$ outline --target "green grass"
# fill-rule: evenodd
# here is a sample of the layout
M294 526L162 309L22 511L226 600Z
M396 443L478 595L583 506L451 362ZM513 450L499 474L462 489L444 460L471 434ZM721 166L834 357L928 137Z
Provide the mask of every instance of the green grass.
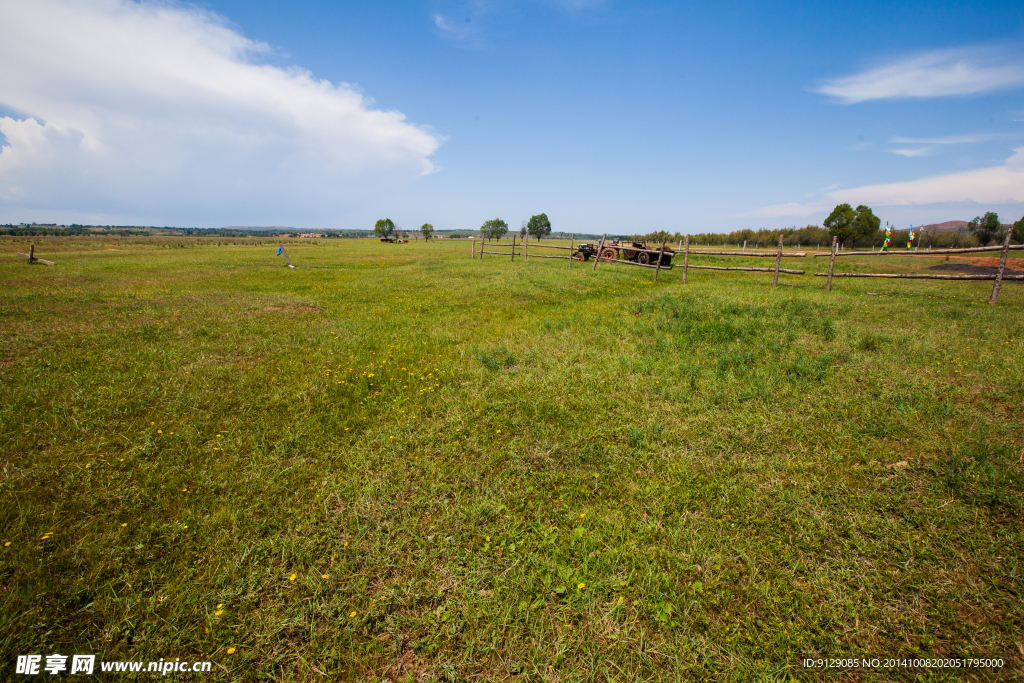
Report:
M9 667L16 653L96 653L99 659L209 659L221 680L506 680L541 681L781 680L824 676L801 668L803 657L976 656L1004 658L1002 671L881 670L843 673L866 681L910 677L987 680L1021 675L1024 625L1021 600L1024 368L1024 286L1005 284L997 307L986 305L992 283L837 280L828 294L822 278L783 275L775 290L769 273L691 271L685 287L677 269L652 284L650 271L547 260L470 259L467 241L389 245L367 240L295 241L287 246L296 270L284 269L269 240L36 238L37 255L58 262L52 269L5 257L0 263L0 463L0 645ZM695 263L771 265L769 260L694 256ZM789 266L824 271L827 259L786 259ZM921 262L892 256L881 270L920 268ZM26 251L27 241L6 239L1 252Z

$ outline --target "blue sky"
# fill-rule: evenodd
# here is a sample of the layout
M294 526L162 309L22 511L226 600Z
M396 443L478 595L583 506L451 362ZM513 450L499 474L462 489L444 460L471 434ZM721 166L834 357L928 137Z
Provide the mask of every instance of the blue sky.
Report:
M991 209L1010 221L1024 216L1024 14L1017 3L835 3L720 3L524 2L306 3L213 1L191 4L40 0L0 8L0 24L9 26L0 45L0 221L135 223L166 225L286 225L304 228L368 228L383 215L410 229L428 221L440 229L473 228L496 216L515 226L534 213L547 212L556 231L627 233L664 229L690 233L820 223L837 202L869 203L883 220L905 225L972 217Z

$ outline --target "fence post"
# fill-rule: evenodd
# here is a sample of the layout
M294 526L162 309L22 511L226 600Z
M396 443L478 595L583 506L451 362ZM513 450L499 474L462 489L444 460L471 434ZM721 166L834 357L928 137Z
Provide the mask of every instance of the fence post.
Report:
M831 286L834 266L836 255L837 243L838 237L834 235L831 249L828 273L826 285L826 291L831 291Z
M685 237L684 265L683 268L683 284L687 284L688 257L689 252L690 236L687 234Z
M570 270L573 259L574 234L571 234L570 243L569 266Z
M664 255L665 246L667 239L667 235L663 240L660 251L658 255L658 259L654 276L654 282L656 283L658 278L658 274L660 270L662 259Z
M596 254L594 263L592 267L592 272L596 272L596 267L601 257L601 255L607 234L606 232L601 240L597 254Z
M516 237L514 234L513 238L511 262L514 262L515 251L516 241Z
M743 245L742 251L744 251L745 252L747 244L747 240L744 240Z
M783 236L780 231L778 248L773 280L773 287L777 287L778 281L780 264L782 255L783 247Z
M1008 250L1013 230L1012 224L1008 229L1002 251L994 285L989 301L990 305L996 305L1008 253Z
M29 255L27 263L31 265L35 259L34 254L34 245L33 243L30 247Z
M474 259L476 258L476 240L472 238L470 238L471 250L471 258Z
M524 238L524 263L529 261L528 260L528 245L529 235L527 234Z

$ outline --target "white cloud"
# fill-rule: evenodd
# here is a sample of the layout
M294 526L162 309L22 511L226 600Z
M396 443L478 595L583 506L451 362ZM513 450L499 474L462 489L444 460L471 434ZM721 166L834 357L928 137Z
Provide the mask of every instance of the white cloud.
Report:
M833 190L826 195L837 202L848 202L858 204L893 206L966 201L1000 203L1024 201L1024 147L1019 147L1002 165L902 182L868 185L854 188Z
M802 204L795 202L773 205L762 207L749 212L735 214L735 217L766 218L778 218L794 216L797 217L804 217L812 215L826 209L826 204L816 203Z
M434 170L430 158L442 141L436 135L407 121L401 112L374 109L372 100L347 83L331 84L298 67L280 68L257 60L269 48L244 37L215 15L189 6L125 0L37 0L0 3L0 22L6 28L0 46L0 103L25 115L0 119L0 130L7 142L0 152L0 208L22 207L122 214L207 218L212 224L252 216L285 220L292 216L330 216L349 200L364 200L368 191L380 191L406 184Z
M963 135L929 138L919 138L897 137L890 138L889 142L901 144L949 145L978 143L996 140L1002 140L1021 137L1020 133L989 133L987 134L967 134Z
M820 191L824 199L812 199L806 203L792 202L761 207L748 212L733 215L740 218L763 218L806 217L818 214L823 218L837 204L846 202L854 205L865 204L874 207L923 207L928 215L941 216L943 211L976 210L976 205L997 205L1016 211L1024 200L1024 147L1018 147L1003 164L991 167L900 182L869 185L845 189L830 187Z
M924 156L930 153L932 149L931 147L922 147L920 148L907 148L888 150L892 153L908 157Z
M905 58L852 75L829 80L812 90L832 97L844 104L849 104L882 99L913 98L928 98L957 95L973 95L1024 86L1024 63L1004 51L990 48L977 48L972 50L959 49L933 51Z

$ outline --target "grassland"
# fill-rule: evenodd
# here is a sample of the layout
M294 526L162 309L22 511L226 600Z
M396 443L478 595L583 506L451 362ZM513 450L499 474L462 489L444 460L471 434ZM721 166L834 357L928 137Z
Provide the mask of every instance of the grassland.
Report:
M467 241L394 245L352 240L293 241L287 248L298 269L288 270L266 240L35 238L38 255L58 262L52 269L12 258L28 241L0 240L0 649L6 678L18 653L94 653L105 660L214 660L217 680L502 680L549 681L1005 679L1024 673L1024 612L1021 602L1024 368L1024 285L1004 284L998 307L986 305L992 283L841 280L826 294L821 278L785 276L775 290L769 274L692 271L685 287L677 269L653 284L648 271L601 265L596 273L558 261L470 260ZM803 657L1002 657L1002 670L805 671ZM922 267L906 258L886 257L886 272ZM843 257L841 270L877 268L877 262ZM826 267L822 258L784 261L812 272ZM743 259L700 257L700 263L743 264Z

